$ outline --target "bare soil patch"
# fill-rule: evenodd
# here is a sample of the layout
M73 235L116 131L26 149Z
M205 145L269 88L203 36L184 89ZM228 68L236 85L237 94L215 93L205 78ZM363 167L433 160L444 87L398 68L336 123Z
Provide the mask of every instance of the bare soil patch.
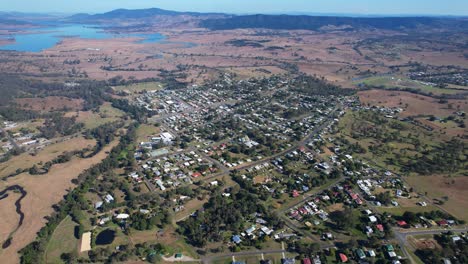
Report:
M419 238L410 236L409 238L408 236L408 242L416 249L422 249L420 250L426 249L430 249L432 250L437 249L441 249L441 246L432 238Z

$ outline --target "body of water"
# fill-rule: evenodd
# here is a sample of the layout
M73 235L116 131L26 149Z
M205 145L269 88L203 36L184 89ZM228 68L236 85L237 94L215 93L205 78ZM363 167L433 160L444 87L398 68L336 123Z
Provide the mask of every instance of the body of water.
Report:
M110 244L114 241L115 235L115 231L114 231L110 229L106 229L98 234L96 238L96 245L106 245Z
M65 26L51 27L35 29L29 29L27 34L14 34L6 37L9 38L15 38L15 43L0 46L0 50L7 50L25 52L39 52L53 47L64 38L71 37L75 37L85 39L104 39L115 38L136 37L144 39L138 42L141 43L156 43L165 40L164 36L158 33L152 34L113 34L104 32L102 28L95 27L87 25L67 25Z

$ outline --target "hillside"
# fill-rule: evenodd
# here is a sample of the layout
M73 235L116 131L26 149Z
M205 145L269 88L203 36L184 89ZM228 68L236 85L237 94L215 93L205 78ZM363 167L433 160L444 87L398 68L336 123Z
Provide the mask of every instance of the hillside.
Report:
M141 19L150 18L158 16L181 16L183 15L188 16L192 16L196 17L208 15L217 15L213 13L182 12L161 9L157 8L151 8L149 9L137 9L133 10L125 9L118 9L108 12L101 14L96 14L92 15L83 13L74 15L66 19L69 20L79 22L94 21L103 20L126 19Z
M248 15L246 16L237 16L221 19L209 19L201 22L201 26L214 30L226 30L244 28L288 29L291 30L317 30L325 26L329 26L344 27L356 29L363 29L370 28L376 29L395 30L425 28L449 28L453 30L460 29L467 30L467 19L445 18L421 17L380 17L376 18L323 16L312 16L272 15Z

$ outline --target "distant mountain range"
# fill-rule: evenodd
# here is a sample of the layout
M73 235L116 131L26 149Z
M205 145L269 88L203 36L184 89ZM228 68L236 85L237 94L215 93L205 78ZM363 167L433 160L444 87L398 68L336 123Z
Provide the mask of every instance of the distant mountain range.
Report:
M90 21L110 20L119 19L134 19L149 18L159 16L178 16L182 15L193 16L198 17L199 16L220 15L215 13L208 13L186 12L182 12L167 10L156 8L152 8L148 9L137 9L133 10L125 9L118 9L108 12L101 14L96 14L92 15L88 14L77 14L67 18L68 20L81 22Z
M224 30L244 28L264 28L268 29L303 30L317 30L323 27L329 26L340 27L347 27L351 29L361 29L368 28L392 30L426 28L442 28L463 29L468 30L468 19L464 18L450 18L428 17L347 17L325 16L311 16L301 15L297 16L291 15L247 15L245 16L235 16L227 18L205 20L201 22L201 26L214 30Z
M412 30L420 28L449 28L454 30L467 29L468 19L464 18L430 17L366 17L344 16L324 16L296 15L233 15L214 13L180 12L155 8L138 10L119 9L101 14L77 14L65 19L72 22L86 23L97 22L108 20L120 20L149 19L160 16L189 16L196 17L200 20L199 25L212 30L224 30L244 28L256 28L277 29L294 30L298 29L307 30L317 30L328 26L346 28L347 30L368 29L373 29L400 30L405 29Z
M164 26L161 21L168 22L173 16L178 18L171 20L180 22L190 20L191 16L192 25L196 25L213 30L222 30L256 28L272 29L295 30L317 30L325 28L339 28L343 30L377 29L392 30L408 30L431 29L457 30L468 31L468 18L452 17L436 17L432 16L422 17L398 17L342 16L338 15L334 16L324 15L266 15L262 14L254 15L238 15L215 13L181 12L156 8L138 9L133 10L125 9L119 9L101 14L77 14L52 20L73 23L105 23L112 20L131 21L138 21L143 20L147 23L160 24ZM20 21L34 21L32 14L22 14L8 13L9 15L1 15L0 23L7 24L13 24ZM22 16L30 18L21 19Z

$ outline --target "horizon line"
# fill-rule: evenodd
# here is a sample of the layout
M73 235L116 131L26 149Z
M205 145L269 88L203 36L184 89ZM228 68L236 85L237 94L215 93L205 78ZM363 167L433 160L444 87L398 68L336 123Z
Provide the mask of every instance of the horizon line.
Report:
M244 15L294 15L298 16L302 15L309 16L331 16L354 17L443 17L466 18L468 17L468 14L463 15L451 14L420 14L416 13L412 14L392 13L385 14L371 13L348 13L320 12L307 12L301 11L279 12L267 12L263 13L253 12L243 12L233 13L223 12L201 11L183 11L167 9L164 9L156 7L152 7L148 8L138 8L134 9L126 8L117 8L106 11L93 13L91 12L47 12L28 12L12 10L0 10L0 12L5 13L31 14L36 15L66 15L87 14L91 15L102 14L110 12L117 10L137 10L158 9L183 13L190 13L211 14L215 13L220 14L241 16Z

